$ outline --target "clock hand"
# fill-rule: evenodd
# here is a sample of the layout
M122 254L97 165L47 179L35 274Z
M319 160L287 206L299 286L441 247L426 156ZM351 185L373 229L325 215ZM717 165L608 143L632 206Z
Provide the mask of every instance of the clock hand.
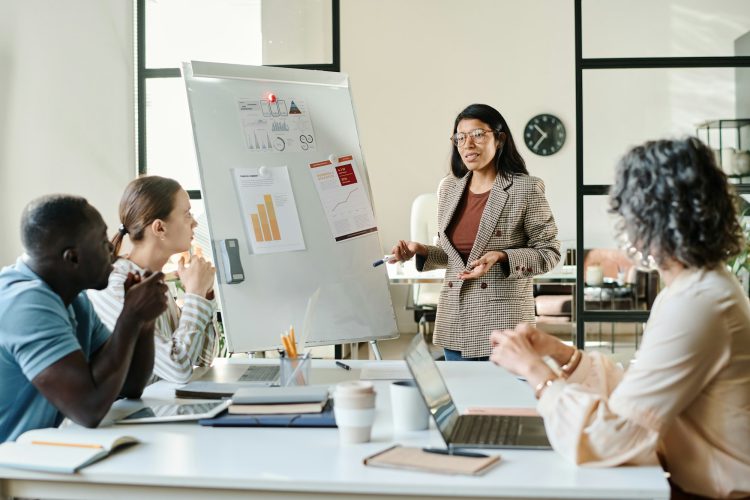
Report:
M545 134L541 136L534 145L532 149L536 150L540 143L546 138L546 134Z
M534 124L534 128L541 134L543 138L546 138L548 134L543 131L538 125Z

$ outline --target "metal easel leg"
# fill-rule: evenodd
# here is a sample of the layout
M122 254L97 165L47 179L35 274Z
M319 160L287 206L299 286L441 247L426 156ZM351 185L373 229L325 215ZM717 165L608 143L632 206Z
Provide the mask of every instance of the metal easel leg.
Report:
M376 360L382 360L382 357L376 340L370 340L369 343L371 349L374 355Z

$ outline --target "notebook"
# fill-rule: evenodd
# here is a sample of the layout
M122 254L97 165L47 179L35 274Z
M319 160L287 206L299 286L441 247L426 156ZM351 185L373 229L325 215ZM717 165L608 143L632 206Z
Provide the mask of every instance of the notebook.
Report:
M333 401L329 400L323 411L318 413L296 414L281 415L277 414L265 415L234 415L226 413L220 415L214 418L200 420L199 424L204 426L223 427L336 427L335 417L333 410Z
M135 437L123 435L119 430L99 429L69 429L47 428L28 431L20 435L15 442L7 442L0 444L0 466L55 473L72 473L109 455L113 449L124 445L139 442Z
M405 355L406 362L414 377L417 386L448 448L506 448L547 449L551 448L545 430L542 417L525 416L491 415L460 415L439 370L422 336L418 334L410 345Z

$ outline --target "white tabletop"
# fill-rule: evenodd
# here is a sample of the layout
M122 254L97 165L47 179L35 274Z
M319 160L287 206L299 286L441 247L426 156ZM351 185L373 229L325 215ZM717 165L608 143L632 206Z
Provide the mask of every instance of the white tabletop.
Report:
M221 428L201 427L193 423L120 426L123 431L138 437L142 443L121 451L73 475L43 474L0 468L0 493L15 496L57 498L69 497L108 498L116 491L119 498L154 498L159 496L187 498L246 497L256 495L262 499L277 493L286 497L329 498L336 493L347 499L369 494L373 498L423 496L477 498L669 498L668 485L659 467L584 468L568 463L553 451L507 450L489 451L503 455L501 463L482 477L453 476L367 467L362 464L363 458L396 443L418 446L444 446L435 426L426 431L394 435L391 424L388 381L375 382L377 391L376 418L371 443L340 446L336 429ZM528 386L490 363L455 363L439 363L458 406L504 406L533 407L534 399ZM313 383L329 383L346 378L357 378L365 361L347 361L354 369L350 371L335 367L332 361L313 360ZM171 399L172 387L161 382L148 388L145 403ZM109 415L121 415L141 403L121 400Z
M445 269L439 269L423 272L416 271L414 259L404 263L390 264L386 264L387 273L391 284L411 284L442 283L445 275ZM558 266L547 273L533 276L534 283L562 283L575 284L576 278L576 266Z

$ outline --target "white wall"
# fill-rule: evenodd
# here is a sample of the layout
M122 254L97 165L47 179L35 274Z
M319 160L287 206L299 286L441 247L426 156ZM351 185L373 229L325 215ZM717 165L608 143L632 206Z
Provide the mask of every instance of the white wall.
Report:
M487 102L502 111L531 173L544 179L564 248L575 244L575 97L574 22L573 0L475 0L467 3L450 0L341 0L341 41L342 71L350 74L363 147L373 189L374 203L385 252L398 238L408 238L410 202L420 193L435 190L441 177L447 173L450 131L456 114L470 102ZM734 116L734 70L586 71L584 83L585 162L587 183L611 184L615 161L631 145L650 138L694 132L698 120ZM583 0L584 57L733 56L733 40L750 29L750 3L745 0L627 0ZM569 136L561 152L546 158L533 155L519 139L527 119L541 112L557 114L565 125ZM586 246L614 246L612 220L607 216L604 197L587 198ZM406 289L391 288L401 329L414 330L414 322L402 310Z
M408 238L410 204L417 194L436 190L440 179L448 172L449 139L456 114L471 102L485 102L495 106L503 113L532 174L542 177L547 183L548 197L556 214L563 238L575 238L574 213L569 211L569 201L575 190L574 169L575 136L573 24L572 2L553 0L476 0L466 4L449 0L341 0L341 45L342 71L349 73L365 156L374 193L374 204L386 250L399 238ZM568 131L568 139L561 152L546 158L531 154L521 142L523 127L532 116L542 112L554 113L562 119Z
M575 239L575 109L574 34L572 2L555 0L474 0L470 3L447 0L341 0L341 47L342 71L349 73L362 144L373 190L374 204L384 250L388 251L396 240L409 237L410 204L418 194L436 190L440 179L448 172L449 140L455 116L468 104L480 101L495 106L504 115L531 173L546 180L548 198L556 217L562 240ZM522 142L522 131L527 121L538 113L553 113L562 119L569 135L561 152L546 158L531 154ZM392 287L392 295L402 331L415 330L413 319L403 311L407 287Z
M132 2L121 0L71 0L63 2L44 0L0 1L0 222L3 236L0 240L0 266L12 263L21 250L19 231L20 213L27 202L36 196L56 192L72 193L84 196L101 211L112 231L117 219L117 206L123 187L134 175L134 122L133 17Z

